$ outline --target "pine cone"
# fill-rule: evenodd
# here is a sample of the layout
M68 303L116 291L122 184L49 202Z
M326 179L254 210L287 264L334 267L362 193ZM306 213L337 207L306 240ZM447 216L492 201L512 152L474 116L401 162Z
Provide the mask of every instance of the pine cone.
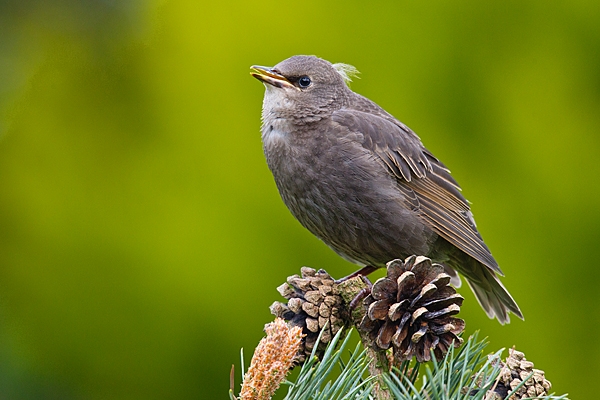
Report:
M311 353L321 330L327 325L322 334L317 354L321 357L326 345L346 323L345 312L342 306L342 299L336 292L333 278L324 270L317 271L304 266L301 270L301 276L295 275L288 277L287 282L281 285L278 290L282 296L288 299L288 303L274 302L270 308L272 314L287 321L290 326L297 326L303 329L302 333L306 335L298 355L297 363L301 364Z
M395 259L387 264L387 276L376 281L369 296L365 300L368 309L359 329L369 333L375 347L384 350L393 347L394 358L397 362L408 360L415 356L419 362L430 361L432 350L439 361L453 344L457 348L463 341L458 335L464 330L464 321L452 316L459 312L463 299L449 284L451 277L444 272L444 267L438 264L432 264L431 260L425 257L410 256L404 262Z
M551 387L551 383L545 379L544 371L533 368L534 364L526 359L523 353L514 349L509 349L509 355L506 360L506 363L502 363L499 359L495 361L503 367L499 377L499 382L494 389L490 391L490 397L495 396L505 400L508 394L512 391L533 373L533 375L507 400L516 400L546 396Z

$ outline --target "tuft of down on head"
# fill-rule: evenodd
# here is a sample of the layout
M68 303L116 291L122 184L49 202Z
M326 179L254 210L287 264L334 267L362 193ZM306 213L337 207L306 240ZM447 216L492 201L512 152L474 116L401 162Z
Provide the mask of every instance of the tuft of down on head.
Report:
M335 63L337 64L332 64L333 68L340 74L347 86L354 79L361 79L358 77L359 71L353 66L348 64L340 63Z

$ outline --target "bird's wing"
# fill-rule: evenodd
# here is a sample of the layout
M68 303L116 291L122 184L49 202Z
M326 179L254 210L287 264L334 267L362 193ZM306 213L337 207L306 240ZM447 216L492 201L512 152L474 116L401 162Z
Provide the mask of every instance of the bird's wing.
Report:
M497 263L478 232L467 201L461 193L459 185L452 177L449 170L423 146L418 136L403 124L384 114L377 115L363 111L342 109L335 112L332 117L335 122L363 137L362 145L376 155L397 179L399 188L414 208L419 210L423 219L428 222L439 235L464 252L501 274Z

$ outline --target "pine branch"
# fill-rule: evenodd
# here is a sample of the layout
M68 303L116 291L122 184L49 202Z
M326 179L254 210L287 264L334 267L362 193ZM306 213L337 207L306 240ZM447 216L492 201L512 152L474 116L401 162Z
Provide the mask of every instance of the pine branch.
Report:
M390 399L423 400L478 400L567 399L566 395L548 395L551 383L545 379L543 371L535 369L521 352L511 349L505 362L501 360L502 349L486 357L486 343L475 334L463 342L464 321L455 317L464 299L449 286L450 278L440 266L423 257L412 256L403 261L395 260L388 264L387 275L371 285L367 278L356 277L338 284L326 272L303 267L301 276L292 276L277 290L288 300L287 304L276 302L271 307L272 313L286 320L287 324L278 321L278 339L269 346L269 336L262 340L244 377L242 400L268 400L283 380L290 365L302 365L295 382L282 382L289 387L285 400ZM352 328L358 332L361 341L347 358L343 356L350 340L347 334ZM299 328L302 332L302 343L290 338L298 338ZM232 387L230 394L231 400L237 400ZM297 329L292 333L287 333L286 329ZM293 342L295 347L285 347ZM276 361L275 368L269 360ZM276 376L278 381L268 381Z

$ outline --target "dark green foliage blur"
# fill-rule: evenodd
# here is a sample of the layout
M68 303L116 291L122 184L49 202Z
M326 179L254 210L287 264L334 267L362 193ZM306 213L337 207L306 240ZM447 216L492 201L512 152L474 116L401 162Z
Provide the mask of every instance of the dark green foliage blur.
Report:
M373 99L416 131L428 148L449 166L472 204L479 228L506 275L504 281L527 317L504 327L486 317L466 286L459 290L466 298L462 313L469 333L479 329L490 341L490 351L515 345L546 374L558 393L570 393L573 398L596 398L600 367L600 296L597 257L600 223L600 2L593 0L563 2L521 1L244 2L55 0L0 1L0 399L225 399L232 363L239 367L239 348L244 347L247 361L271 317L267 307L280 297L275 288L304 265L326 269L337 278L355 269L306 232L284 208L264 161L259 134L263 86L248 74L250 64L272 65L294 54L315 54L331 61L354 64L362 73L352 89Z

